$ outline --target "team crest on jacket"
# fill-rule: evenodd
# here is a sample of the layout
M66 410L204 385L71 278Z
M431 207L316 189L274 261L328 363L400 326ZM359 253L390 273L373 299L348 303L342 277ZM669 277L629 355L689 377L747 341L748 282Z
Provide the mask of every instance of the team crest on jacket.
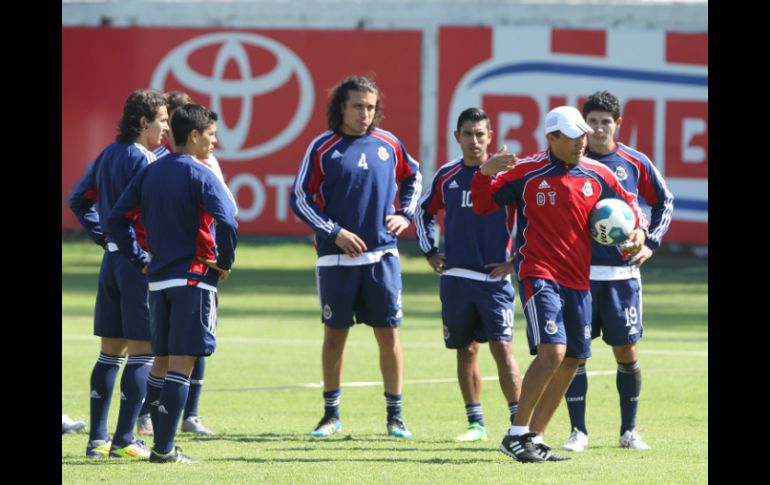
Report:
M588 181L586 181L582 188L582 190L583 194L587 197L589 197L593 195L593 189L591 183Z
M557 327L554 320L550 320L546 322L545 328L545 332L550 335L553 335L557 333Z
M628 175L624 168L622 166L618 166L615 170L615 175L617 179L621 181L625 181L627 179Z
M380 146L378 150L378 155L380 159L384 161L388 159L389 158L389 154L385 147L384 146Z
M325 304L323 308L323 317L325 320L329 320L332 316L332 311L329 305L330 304Z

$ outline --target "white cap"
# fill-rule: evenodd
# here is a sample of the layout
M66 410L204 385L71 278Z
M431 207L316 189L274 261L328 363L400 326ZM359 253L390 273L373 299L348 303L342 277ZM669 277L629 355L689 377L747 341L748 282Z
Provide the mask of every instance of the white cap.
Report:
M556 131L560 131L570 138L577 138L587 134L592 134L594 131L584 120L581 113L576 108L569 106L560 106L552 110L546 115L545 122L545 134Z

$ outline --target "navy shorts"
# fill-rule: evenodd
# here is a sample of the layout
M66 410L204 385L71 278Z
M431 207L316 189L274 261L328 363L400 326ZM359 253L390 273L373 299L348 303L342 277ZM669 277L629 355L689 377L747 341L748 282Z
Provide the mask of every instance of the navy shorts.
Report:
M364 323L372 327L395 328L400 326L403 317L401 295L402 286L399 257L386 253L378 263L354 266L317 266L317 279L321 308L321 321L327 326L340 329L352 327L354 323Z
M440 278L440 295L442 306L445 347L454 349L466 347L472 342L502 341L511 342L513 334L514 310L514 291L509 281L479 281L467 278L445 275Z
M149 297L151 317L152 337L152 351L157 356L171 356L209 356L215 351L216 343L217 307L218 303L216 291L204 289L194 286L179 286L151 292Z
M566 288L551 280L529 277L519 282L524 312L527 322L527 334L531 355L536 355L538 344L563 344L567 345L566 356L579 359L591 357L591 295L589 291Z
M596 338L602 335L602 339L608 344L614 346L628 345L637 342L643 335L642 317L641 280L633 278L624 280L602 281L591 281L592 307L593 316L592 323L592 338Z
M138 269L125 257L118 252L105 251L99 275L94 318L94 335L101 337L148 341L151 339L148 297L148 283L147 276Z

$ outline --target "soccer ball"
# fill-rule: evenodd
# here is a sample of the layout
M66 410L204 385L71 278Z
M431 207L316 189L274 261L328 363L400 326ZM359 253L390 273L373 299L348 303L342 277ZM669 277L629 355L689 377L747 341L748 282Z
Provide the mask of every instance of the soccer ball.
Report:
M620 199L612 198L600 200L594 207L589 218L589 226L591 234L594 240L600 244L609 246L623 244L634 229L635 225L635 219L631 207L624 201Z

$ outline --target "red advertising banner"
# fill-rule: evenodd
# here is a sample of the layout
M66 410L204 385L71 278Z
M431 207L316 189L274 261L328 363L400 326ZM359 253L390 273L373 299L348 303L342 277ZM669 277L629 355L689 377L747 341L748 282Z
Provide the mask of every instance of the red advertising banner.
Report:
M708 36L706 32L685 33L615 29L562 29L546 27L499 26L495 27L442 27L439 32L439 69L437 137L438 145L437 167L461 155L459 148L451 135L460 111L471 106L481 107L489 113L495 135L492 148L496 151L505 144L512 153L528 155L544 148L543 117L553 107L567 104L580 108L588 95L599 90L608 90L620 98L623 122L620 134L621 141L647 154L662 174L675 197L673 219L665 242L708 244Z
M62 229L80 227L66 206L67 195L88 164L114 139L116 125L127 95L135 89L151 87L164 91L183 90L195 100L219 113L217 156L226 180L238 202L240 234L303 235L312 232L293 215L288 204L291 185L308 144L326 128L327 91L346 75L372 74L381 89L384 115L381 127L397 135L415 158L419 159L421 33L417 31L281 30L229 30L178 28L62 28Z

